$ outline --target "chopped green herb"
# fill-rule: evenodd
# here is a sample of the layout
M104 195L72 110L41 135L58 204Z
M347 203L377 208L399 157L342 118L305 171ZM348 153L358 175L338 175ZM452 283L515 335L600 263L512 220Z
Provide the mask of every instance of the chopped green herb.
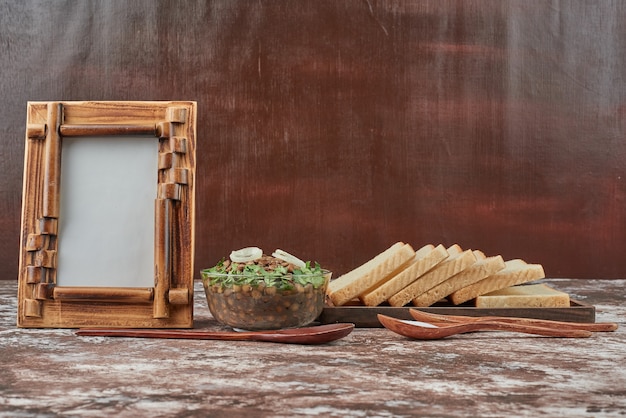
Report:
M201 271L203 279L208 281L211 286L216 285L227 287L246 285L253 287L257 287L262 284L266 287L275 287L280 290L289 290L294 288L296 284L304 286L310 283L316 289L324 284L328 272L322 269L320 265L316 262L312 265L310 261L305 263L304 267L295 269L291 272L284 266L278 265L266 270L263 266L256 264L243 264L231 262L227 262L223 259L215 266Z

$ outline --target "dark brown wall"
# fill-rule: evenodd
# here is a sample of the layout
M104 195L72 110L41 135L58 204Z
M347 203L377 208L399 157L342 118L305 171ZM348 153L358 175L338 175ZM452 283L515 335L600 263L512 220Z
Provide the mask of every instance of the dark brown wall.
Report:
M543 264L549 277L626 278L626 250L626 3L619 1L586 2L458 1L278 1L66 1L0 0L1 108L0 279L16 279L26 102L30 100L197 100L199 109L198 142L197 269L208 266L235 248L256 244L271 252L276 247L317 260L340 275L400 239L417 247L427 243L452 244Z

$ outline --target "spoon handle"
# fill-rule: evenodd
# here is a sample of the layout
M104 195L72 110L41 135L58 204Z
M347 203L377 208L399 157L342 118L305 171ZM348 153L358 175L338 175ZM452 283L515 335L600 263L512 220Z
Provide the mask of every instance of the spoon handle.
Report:
M411 316L417 319L451 323L458 323L495 321L518 324L545 327L553 327L563 329L588 330L594 332L607 332L614 331L618 328L618 324L614 323L580 323L529 318L494 316L487 316L477 317L453 315L445 315L430 313L414 309L410 309Z
M592 335L592 331L577 329L569 329L546 327L496 321L479 321L475 322L470 322L463 324L457 324L461 326L465 325L467 332L478 331L491 331L503 331L516 332L539 335L551 337L574 338L580 338L589 337Z
M150 338L171 339L189 339L212 340L227 340L236 341L256 339L263 339L266 334L245 332L223 332L201 331L149 329L103 329L97 328L95 329L80 329L75 332L76 335L83 336L97 336L120 337Z

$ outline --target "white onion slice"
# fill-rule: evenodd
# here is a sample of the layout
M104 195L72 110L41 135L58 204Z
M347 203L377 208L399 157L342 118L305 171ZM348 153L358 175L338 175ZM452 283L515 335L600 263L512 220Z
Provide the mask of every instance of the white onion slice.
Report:
M301 268L305 267L306 266L305 262L294 256L282 250L278 249L276 249L276 250L272 255L273 257L278 258L289 263Z
M257 247L248 247L238 250L231 252L230 257L231 261L239 263L244 263L249 261L253 261L259 258L261 258L263 253L261 249Z

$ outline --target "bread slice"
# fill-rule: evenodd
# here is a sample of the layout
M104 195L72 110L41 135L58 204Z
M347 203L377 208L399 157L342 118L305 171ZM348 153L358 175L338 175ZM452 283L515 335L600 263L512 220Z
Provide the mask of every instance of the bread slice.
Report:
M545 277L544 268L539 264L527 264L525 261L518 259L506 261L506 267L498 272L482 280L458 290L449 295L448 298L453 304L457 305L465 302L485 294L512 286L540 279Z
M447 249L449 256L444 260L406 287L388 299L389 304L395 307L400 307L405 305L420 295L468 267L477 260L472 250L463 250L458 244L454 244Z
M386 250L362 265L330 282L327 289L327 295L334 306L340 306L346 303L365 291L373 288L386 280L407 264L415 256L415 252L411 246L402 242L397 242Z
M505 263L503 259L500 255L490 257L486 257L481 251L475 249L474 254L477 260L473 265L453 276L419 296L412 301L414 306L421 307L426 307L431 305L444 298L457 290L484 279L492 275L505 268Z
M557 290L543 283L513 286L476 297L476 308L568 308L570 305L570 298L568 294Z
M411 261L407 267L381 285L370 291L360 295L359 298L364 305L369 306L377 306L402 289L407 286L446 258L448 253L444 246L440 244L436 247L429 243L416 251L415 256Z
M558 308L570 306L570 298L568 294L554 289L545 284L531 284L514 286L488 293L488 294L476 297L476 308L482 308Z

